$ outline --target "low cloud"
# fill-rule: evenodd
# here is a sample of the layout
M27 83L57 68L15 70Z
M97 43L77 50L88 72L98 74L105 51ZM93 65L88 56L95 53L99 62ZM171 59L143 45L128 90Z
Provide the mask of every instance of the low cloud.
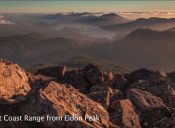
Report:
M165 10L161 11L140 11L128 12L124 11L122 12L118 12L118 14L124 17L126 17L130 19L145 18L155 17L166 18L175 18L175 11L172 11Z

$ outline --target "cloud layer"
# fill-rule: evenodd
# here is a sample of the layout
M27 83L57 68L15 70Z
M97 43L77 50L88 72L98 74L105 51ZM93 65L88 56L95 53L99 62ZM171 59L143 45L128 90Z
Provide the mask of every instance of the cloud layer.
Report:
M130 19L145 18L153 17L168 18L175 18L175 11L173 10L174 11L170 10L172 11L166 10L162 10L164 11L140 11L128 12L122 11L124 12L118 12L118 14L122 16Z

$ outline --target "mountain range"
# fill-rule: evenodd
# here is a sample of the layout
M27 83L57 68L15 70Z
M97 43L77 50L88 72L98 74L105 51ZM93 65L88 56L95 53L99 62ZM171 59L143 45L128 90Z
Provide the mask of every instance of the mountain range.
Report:
M56 63L64 61L69 58L71 58L74 56L83 55L87 56L88 55L97 57L106 58L108 54L104 54L103 52L105 51L109 53L108 49L108 45L109 43L108 41L107 43L105 39L101 39L87 40L78 40L69 38L48 36L40 33L32 32L34 33L30 33L21 35L8 36L4 37L0 37L0 57L10 59L15 62L18 62L25 67L31 66L31 65L39 63ZM90 53L88 52L91 51Z
M173 70L171 69L175 68L175 63L174 59L175 55L174 48L175 50L175 33L170 31L162 31L162 32L149 29L141 29L141 28L132 32L122 39L113 43L112 56L111 58L117 62L118 64L127 66L132 69L136 68L137 67L146 67L156 69L160 69L162 68L168 71Z
M141 18L134 20L129 20L115 13L103 14L81 13L59 13L57 14L6 14L0 17L1 19L5 19L16 24L11 25L7 24L3 25L1 23L0 36L0 57L9 59L15 62L17 62L25 68L37 64L48 63L55 64L63 63L76 56L86 56L106 61L111 61L112 63L126 67L131 70L143 67L146 67L154 69L165 69L166 71L170 71L175 68L175 63L174 59L175 55L174 48L175 50L175 34L174 30L175 22L175 18L149 18L147 19ZM84 61L85 59L79 59Z
M42 18L46 20L44 21L51 21L48 23L53 24L58 24L65 23L63 24L68 23L76 22L78 23L89 24L101 26L109 25L119 23L124 23L129 21L131 21L115 13L109 13L100 15L100 16L92 14L93 13L73 13L65 14L59 13L57 14L47 15Z
M147 19L143 18L140 18L126 23L116 24L111 25L103 27L106 28L104 29L115 31L124 31L128 30L126 31L130 32L136 29L141 28L148 28L156 30L160 30L160 31L168 29L175 26L175 18L162 18L152 17Z

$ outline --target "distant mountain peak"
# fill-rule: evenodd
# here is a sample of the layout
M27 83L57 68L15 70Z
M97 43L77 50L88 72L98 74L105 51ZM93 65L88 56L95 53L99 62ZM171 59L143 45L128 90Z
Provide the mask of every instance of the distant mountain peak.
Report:
M130 33L136 33L134 34L138 33L142 33L153 32L160 32L158 31L147 28L139 28Z
M117 17L120 16L115 13L107 13L109 14L104 14L100 17Z
M165 34L166 33L171 34L175 34L174 32L168 31L159 31L147 28L139 28L130 33L136 33L134 34L138 33L142 33L145 34L143 33L148 34L151 33L149 34L154 33L161 33Z
M157 38L166 37L175 36L175 33L171 31L158 31L146 28L139 28L135 30L128 34L124 39L127 38L137 38L135 39L143 37L147 38L145 37L153 38Z
M141 18L137 19L134 21L132 22L139 22L137 21L145 22L149 22L147 21L154 22L162 22L167 21L168 22L175 21L175 18L165 18L155 17L152 17L148 18Z

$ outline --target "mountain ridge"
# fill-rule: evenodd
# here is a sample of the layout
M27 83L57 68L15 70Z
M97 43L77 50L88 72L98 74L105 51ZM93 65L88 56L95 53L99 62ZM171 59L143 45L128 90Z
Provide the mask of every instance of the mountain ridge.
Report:
M172 26L174 26L175 24L175 18L162 18L152 17L147 19L145 18L140 18L133 21L131 21L127 23L118 24L104 27L105 29L110 30L120 30L129 29L133 29L131 30L136 29L141 27L145 28L150 27L155 25L156 26L164 24L166 25L167 24L172 23L171 27Z
M120 65L124 65L129 68L131 69L140 67L146 67L155 69L159 68L160 69L164 69L170 71L174 68L175 62L173 58L175 57L174 51L175 47L175 33L173 32L167 31L163 31L163 32L147 29L137 29L126 36L120 40L113 43L112 54L111 52L112 58L114 61Z

